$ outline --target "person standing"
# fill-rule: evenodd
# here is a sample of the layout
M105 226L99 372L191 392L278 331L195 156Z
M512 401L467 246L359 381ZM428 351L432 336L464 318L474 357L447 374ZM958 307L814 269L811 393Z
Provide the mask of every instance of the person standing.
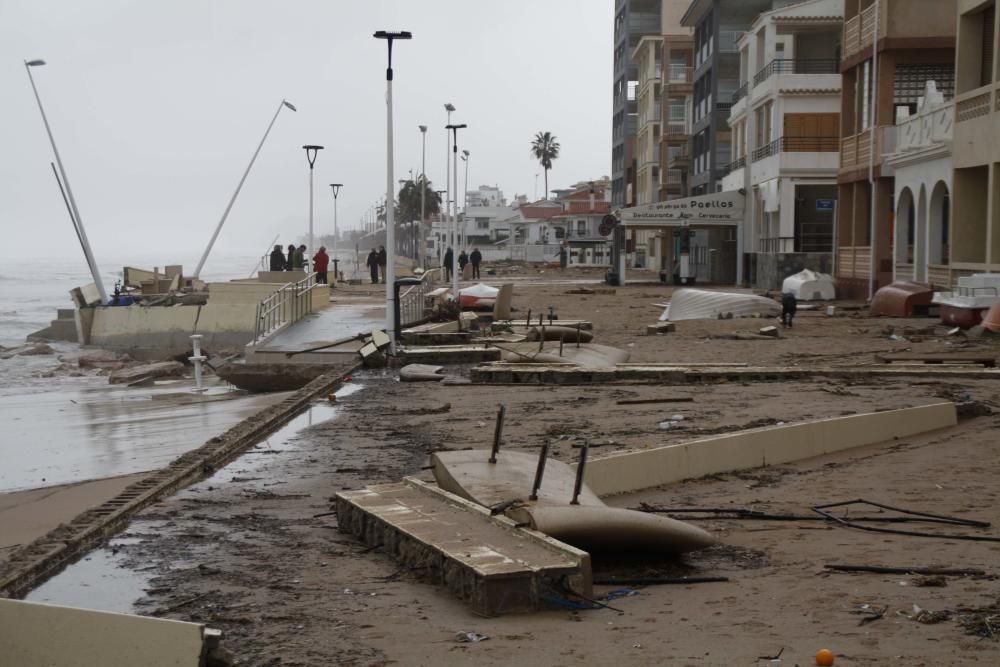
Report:
M269 271L281 271L285 270L286 264L286 259L281 245L275 245L270 255Z
M465 267L469 262L468 256L464 250L462 250L458 257L459 275L460 277L464 276L464 271Z
M369 268L371 280L372 284L377 284L379 281L379 258L377 250L373 247L370 251L367 258L366 264Z
M451 247L448 247L444 255L443 263L445 270L445 278L446 282L450 282L452 277L452 273L454 257L453 251Z
M302 271L305 267L305 254L306 246L303 244L294 250L293 270Z
M480 265L482 261L482 253L475 247L469 256L469 260L472 265L473 279L481 279L480 270Z
M294 258L296 249L294 244L289 244L287 250L287 254L285 266L285 270L290 271L294 270Z
M386 251L384 246L380 246L378 253L378 262L380 269L382 282L385 283L386 279L387 255Z
M328 283L327 274L329 262L329 258L325 246L321 246L318 251L313 257L313 271L317 274L316 283L326 284Z

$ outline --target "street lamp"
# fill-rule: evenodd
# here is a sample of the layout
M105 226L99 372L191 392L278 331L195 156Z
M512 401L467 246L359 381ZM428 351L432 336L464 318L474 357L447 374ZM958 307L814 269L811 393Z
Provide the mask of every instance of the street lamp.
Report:
M417 241L418 249L418 262L422 269L426 270L425 252L426 248L425 234L426 214L426 204L425 200L426 186L426 134L428 127L425 125L419 125L422 137L422 158L420 191L421 195L421 216Z
M31 68L46 65L45 61L41 59L35 59L24 63L42 118L47 133L51 144L68 200L74 225L85 256L101 300L102 305L107 303L108 297L88 240L76 202L73 194L59 153L36 86L32 75Z
M287 108L294 112L298 109L286 100L282 100L277 109L251 159L236 188L198 264L193 275L194 279L198 277L218 236L243 185L255 161L279 114L283 108Z
M388 52L388 63L386 71L387 139L387 149L386 198L387 202L386 215L386 237L387 263L385 280L386 284L386 331L390 339L390 354L395 356L396 350L396 308L394 288L395 276L395 245L393 206L393 121L392 88L393 75L392 64L392 48L394 40L409 40L413 35L407 31L394 32L378 31L373 35L377 39L387 40Z
M452 145L452 155L453 169L454 189L455 195L454 199L453 220L454 237L457 245L457 217L458 213L457 194L457 158L458 154L457 143L457 133L459 129L467 128L467 124L450 124L445 127L452 131L453 140ZM458 287L457 258L458 250L456 246L453 252L453 293L456 299L458 299Z
M314 165L319 151L325 147L318 145L305 145L301 147L305 150L307 160L309 165L309 220L308 243L308 253L312 254L315 250L314 245L313 232L314 228L313 223L314 202L313 191L313 185Z
M450 146L448 134L446 130L446 171L445 188L446 192L444 201L445 205L445 216L444 218L447 242L453 249L453 254L458 254L456 249L457 244L452 235L452 226L450 218L451 212L450 206L451 196L451 161L449 160ZM447 114L447 125L451 125L451 113L456 110L455 106L450 103L443 104ZM457 293L455 296L457 300Z
M468 221L468 215L467 211L468 205L468 182L469 164L470 152L464 149L462 159L465 163L465 176L463 204L463 209L464 217L462 229L462 233L463 245L465 245L465 239L468 231L467 227Z
M331 254L334 264L334 270L335 284L338 276L337 271L337 264L338 260L336 256L337 248L339 239L338 235L337 204L337 199L341 188L343 184L339 183L332 183L330 186L332 190L335 202L334 207L334 235Z

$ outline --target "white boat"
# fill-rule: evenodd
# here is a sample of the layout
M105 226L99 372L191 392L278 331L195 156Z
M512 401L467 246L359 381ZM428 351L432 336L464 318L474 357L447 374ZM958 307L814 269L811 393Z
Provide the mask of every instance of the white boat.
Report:
M721 292L690 288L683 288L674 292L670 303L659 318L662 321L677 321L697 319L716 319L720 316L743 317L757 315L768 317L780 315L781 311L780 304L771 299L751 294Z
M787 277L782 284L782 294L791 293L800 301L825 300L832 300L836 298L835 282L832 275L815 272L807 268L797 273Z

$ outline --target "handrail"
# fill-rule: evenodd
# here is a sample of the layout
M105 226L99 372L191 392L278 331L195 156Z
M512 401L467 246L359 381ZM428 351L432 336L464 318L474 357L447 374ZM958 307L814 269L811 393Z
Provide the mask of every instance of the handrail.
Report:
M420 283L412 285L399 295L400 327L412 326L425 318L425 296L434 286L437 274L442 270L438 268L426 271L422 274Z
M826 73L835 74L839 72L839 63L837 59L833 58L809 59L790 59L776 58L771 61L755 74L753 80L753 86L758 85L774 74L822 74Z
M287 283L264 299L257 306L256 311L253 344L257 344L264 338L280 328L293 323L301 319L312 311L312 291L318 286L315 273L308 273L306 277L296 282Z

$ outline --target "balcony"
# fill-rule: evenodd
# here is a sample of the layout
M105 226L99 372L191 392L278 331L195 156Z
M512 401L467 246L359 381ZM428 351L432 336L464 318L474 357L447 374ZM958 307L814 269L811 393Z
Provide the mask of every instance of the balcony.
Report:
M755 162L783 152L837 152L840 148L840 137L781 137L764 146L755 149L752 153L752 161Z
M743 156L724 166L722 170L723 175L727 175L733 172L743 168L746 166L746 156Z
M991 87L984 87L959 95L956 100L955 107L955 121L959 123L967 121L984 116L989 115L991 110L991 96L992 92Z
M693 67L677 65L670 65L667 70L664 82L668 85L680 85L692 83L694 71Z
M838 74L839 62L834 58L827 59L774 59L754 75L753 85L757 86L776 74Z
M859 14L846 21L844 25L843 42L843 56L845 60L872 45L875 35L875 20L876 6L874 3ZM884 5L881 9L880 25L878 34L879 38L885 37L885 16L887 9ZM883 2L883 0L876 0L876 2Z
M871 128L855 135L841 139L840 156L840 171L865 167L871 164L877 165L881 163L881 156L895 151L895 126L886 125L877 127L874 133ZM872 154L873 134L875 142L875 150Z
M733 105L737 104L740 100L747 96L749 84L748 82L744 82L731 96L731 101Z

